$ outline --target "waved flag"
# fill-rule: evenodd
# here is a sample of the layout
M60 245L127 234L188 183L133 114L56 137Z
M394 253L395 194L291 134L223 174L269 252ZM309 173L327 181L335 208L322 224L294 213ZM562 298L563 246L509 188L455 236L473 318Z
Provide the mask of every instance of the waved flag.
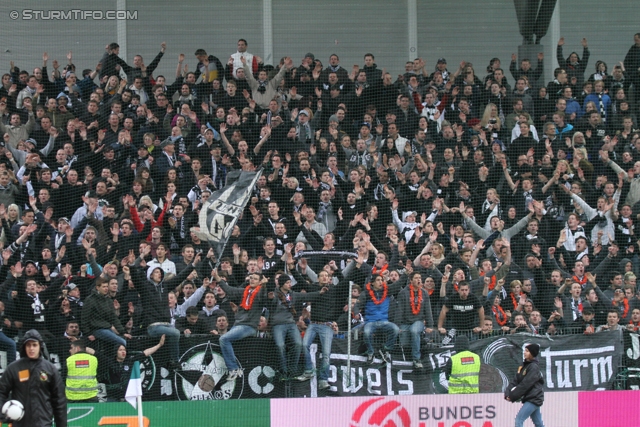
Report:
M137 398L142 396L142 383L140 373L140 365L139 361L135 361L133 366L130 378L125 395L125 399L135 408L137 408Z
M227 176L227 184L224 188L214 192L200 211L199 220L200 231L199 237L208 241L215 252L216 258L220 259L227 242L240 215L251 198L254 186L262 173L262 169L256 172L234 171Z

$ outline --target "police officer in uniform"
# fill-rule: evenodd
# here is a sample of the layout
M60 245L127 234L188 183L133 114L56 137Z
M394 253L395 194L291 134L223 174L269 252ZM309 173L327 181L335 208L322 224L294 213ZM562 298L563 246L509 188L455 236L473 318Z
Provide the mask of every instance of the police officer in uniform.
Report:
M449 382L449 394L466 394L479 393L479 377L481 365L480 357L476 354L468 350L469 342L467 336L457 336L455 346L456 354L450 358L445 367L445 373Z

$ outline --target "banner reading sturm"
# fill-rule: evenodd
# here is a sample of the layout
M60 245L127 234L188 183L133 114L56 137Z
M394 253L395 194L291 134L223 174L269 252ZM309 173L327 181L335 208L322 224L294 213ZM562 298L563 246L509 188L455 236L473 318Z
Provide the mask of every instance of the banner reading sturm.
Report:
M250 199L256 182L262 173L262 169L257 172L234 171L227 176L227 184L224 188L214 192L200 211L199 221L201 238L206 239L214 249L217 259L219 259L238 219Z
M178 369L169 372L164 366L169 357L164 347L153 355L142 359L143 400L216 400L316 396L379 396L447 393L447 384L441 371L451 354L450 349L438 349L432 352L424 352L425 369L413 370L410 354L397 347L391 365L376 359L376 364L368 365L364 356L357 354L357 341L349 362L346 339L334 339L330 363L329 391L318 392L316 378L306 382L293 381L287 384L277 376L278 356L273 340L252 337L244 339L234 344L237 360L245 375L231 382L223 381L227 369L221 354L217 336L201 335L180 338L180 356ZM483 363L480 376L481 393L502 392L522 361L524 345L533 342L541 345L539 360L547 391L580 391L609 389L621 362L623 352L622 337L618 331L595 334L590 336L578 335L561 336L550 338L526 335L509 335L471 342L471 350L479 354ZM51 360L61 367L68 355L69 341L61 338L47 343ZM138 353L156 344L158 339L142 337L131 341L127 349L133 353ZM315 364L319 364L318 344L311 345L311 354ZM632 347L627 347L627 356L634 354Z
M470 350L481 356L482 363L490 366L496 371L487 376L487 381L502 381L503 389L507 386L509 379L513 378L518 367L522 364L524 346L530 343L540 344L540 353L538 357L541 371L544 377L546 391L580 391L609 389L622 360L622 336L619 330L589 335L570 335L549 337L517 334L472 342ZM481 374L481 388L483 379Z

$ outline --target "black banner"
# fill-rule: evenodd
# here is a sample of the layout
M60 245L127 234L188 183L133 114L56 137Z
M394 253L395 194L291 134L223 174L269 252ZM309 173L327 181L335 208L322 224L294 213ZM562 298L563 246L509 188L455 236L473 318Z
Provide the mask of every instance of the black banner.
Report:
M516 334L471 342L470 349L480 356L487 372L481 372L481 392L484 380L490 382L484 384L484 391L491 391L491 382L498 382L502 384L502 390L507 386L509 381L516 373L518 367L522 364L524 347L530 343L540 344L540 352L538 356L540 370L544 377L546 391L581 391L610 389L618 369L622 362L622 336L619 330L588 335L571 335L547 337L534 335L524 335Z
M321 392L317 391L317 377L305 382L282 380L278 374L278 358L273 339L249 338L234 343L234 351L244 375L233 381L226 381L227 369L219 347L217 335L181 337L179 367L170 371L165 367L168 356L166 346L152 356L144 357L141 363L141 374L144 400L196 400L295 397L326 395L343 396L400 395L446 393L447 383L442 370L452 353L452 348L423 349L424 369L414 370L409 349L397 346L390 365L379 359L372 365L366 364L366 358L358 352L359 340L352 343L352 355L348 357L346 340L337 338L333 340L329 379L330 389ZM587 335L569 335L550 338L526 335L511 335L472 341L469 349L481 356L480 392L502 392L522 362L524 345L534 342L541 346L539 360L547 391L580 391L610 389L623 358L623 344L621 332L616 331ZM47 344L50 360L60 366L66 362L70 344L69 339L61 338ZM624 357L639 366L640 344L637 334L625 333ZM158 343L156 338L140 337L128 343L128 351L136 355ZM321 362L319 344L313 343L310 352L317 367Z
M615 386L616 389L636 390L640 389L640 336L638 333L625 330L623 333L624 351L623 355L624 367L627 369L620 370Z

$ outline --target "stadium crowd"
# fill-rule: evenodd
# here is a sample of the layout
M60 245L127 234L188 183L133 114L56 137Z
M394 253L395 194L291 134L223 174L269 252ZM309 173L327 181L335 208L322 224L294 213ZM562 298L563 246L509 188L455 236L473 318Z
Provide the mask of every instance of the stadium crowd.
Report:
M226 62L198 48L191 72L183 53L178 58L175 76L153 75L166 50L166 44L149 64L138 54L130 65L119 57L119 45L109 43L95 68L77 69L70 51L63 65L43 54L41 67L25 71L12 62L0 85L0 207L2 254L0 297L3 320L0 345L14 361L17 337L34 328L45 338L60 337L113 346L116 361L125 360L127 341L136 335L165 336L170 368L177 368L179 335L218 334L230 381L242 374L235 361L232 343L246 336L272 336L279 351L281 373L303 380L319 375L319 388L327 388L330 343L351 325L362 334L367 363L390 360L398 342L410 349L415 369L422 367L421 345L428 340L449 342L460 330L477 339L499 333L588 333L640 326L640 302L636 285L640 247L634 223L640 221L640 142L637 118L640 95L640 33L624 59L611 67L599 60L591 67L588 41L582 38L582 54L562 52L566 41L559 39L553 81L542 80L545 57L511 59L507 68L495 57L486 68L466 62L451 66L441 57L430 67L420 57L405 64L405 73L395 78L377 66L373 54L365 54L363 67L344 68L334 53L325 64L309 52L297 66L288 56L272 67L251 52L242 38ZM263 171L223 253L214 253L200 227L199 212L214 192L223 189L232 170ZM324 357L316 371L307 348L318 336ZM384 336L380 346L373 336Z

